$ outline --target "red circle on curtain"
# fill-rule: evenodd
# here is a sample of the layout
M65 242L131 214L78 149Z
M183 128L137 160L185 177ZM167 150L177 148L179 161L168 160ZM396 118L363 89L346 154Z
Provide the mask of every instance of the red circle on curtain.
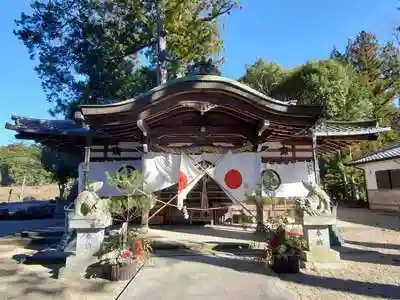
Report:
M225 175L225 176L224 180L226 185L231 189L235 189L239 188L242 184L242 176L240 172L238 170L234 169L230 169Z
M186 174L181 171L179 171L178 186L178 190L180 191L187 187L188 183L188 179L186 175Z

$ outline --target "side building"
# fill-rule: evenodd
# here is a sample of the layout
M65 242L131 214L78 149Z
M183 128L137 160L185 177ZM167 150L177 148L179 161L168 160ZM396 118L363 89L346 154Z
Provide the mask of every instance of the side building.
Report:
M370 208L370 209L400 212L400 143L395 144L381 149L376 152L366 155L347 164L364 170Z

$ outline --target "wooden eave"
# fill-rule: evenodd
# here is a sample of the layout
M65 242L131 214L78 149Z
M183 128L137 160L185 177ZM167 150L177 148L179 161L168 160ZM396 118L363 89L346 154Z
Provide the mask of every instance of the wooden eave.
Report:
M157 87L136 98L113 104L101 105L81 105L84 126L77 121L69 120L42 120L19 117L12 117L16 124L6 124L6 128L18 132L17 138L31 139L46 145L68 149L83 149L86 135L91 134L93 144L102 145L111 145L126 141L152 146L164 149L173 148L172 144L184 144L199 147L217 148L219 144L227 144L236 149L248 149L249 142L253 147L251 151L259 151L259 146L267 142L280 142L292 145L311 144L311 132L314 131L317 137L318 149L325 153L332 153L357 141L368 139L376 139L378 133L389 130L378 126L375 121L346 122L321 120L322 107L318 106L289 104L266 96L238 82L217 76L192 76L179 79Z
M81 105L82 112L85 116L98 115L118 114L129 111L141 111L141 117L147 117L147 113L151 112L144 109L154 103L161 99L167 100L172 98L180 100L178 101L190 100L190 95L199 91L201 95L216 95L218 99L223 94L227 95L234 98L239 98L269 112L274 112L280 114L287 114L291 115L317 119L321 114L322 110L321 106L313 105L292 105L285 102L274 99L263 94L239 82L218 76L204 75L197 75L180 78L154 88L136 98L116 103L104 105ZM216 105L219 104L217 99L214 99ZM183 94L183 98L176 97Z
M263 142L268 138L277 140L295 135L302 130L312 127L321 115L322 107L313 105L292 105L266 96L238 82L217 76L188 76L159 86L136 98L114 104L100 105L82 105L81 110L92 130L99 131L114 138L140 141L143 137L143 131L136 125L139 121L147 126L152 144L159 144L166 147L170 143L191 142L206 143L211 147L213 143L230 142L236 145L243 145L247 140L254 144ZM257 135L260 129L258 125L263 122L269 122L269 128L261 135ZM205 129L205 133L200 133L200 129Z

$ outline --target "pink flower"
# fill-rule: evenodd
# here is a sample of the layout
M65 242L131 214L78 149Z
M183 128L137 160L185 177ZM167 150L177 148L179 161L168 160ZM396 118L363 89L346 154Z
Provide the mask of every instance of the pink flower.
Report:
M122 251L120 255L121 258L124 259L132 258L133 257L133 253L130 251L126 249Z

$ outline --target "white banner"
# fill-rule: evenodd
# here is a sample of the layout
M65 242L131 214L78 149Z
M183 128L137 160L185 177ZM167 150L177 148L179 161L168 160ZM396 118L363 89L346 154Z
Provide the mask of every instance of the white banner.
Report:
M178 181L180 165L180 155L164 153L146 153L143 157L143 173L145 180L145 184L142 191L150 193L161 190L169 187L177 183Z
M307 181L313 177L312 174L310 177L309 171L308 162L295 162L297 163L279 164L265 164L262 169L271 169L275 171L279 176L281 180L281 185L276 191L272 193L272 196L277 197L304 197L308 195L308 190L304 186L302 182L303 180ZM263 191L263 195L267 195L266 191Z
M94 182L99 181L103 182L103 187L98 193L99 196L103 197L118 196L122 193L115 187L109 184L106 174L107 171L111 175L113 175L125 167L129 170L137 169L141 170L142 164L141 160L132 160L130 161L117 161L95 162L90 162L89 167L88 178L89 182ZM84 178L83 173L83 162L79 166L79 175L78 186L79 192L83 190L83 182Z

